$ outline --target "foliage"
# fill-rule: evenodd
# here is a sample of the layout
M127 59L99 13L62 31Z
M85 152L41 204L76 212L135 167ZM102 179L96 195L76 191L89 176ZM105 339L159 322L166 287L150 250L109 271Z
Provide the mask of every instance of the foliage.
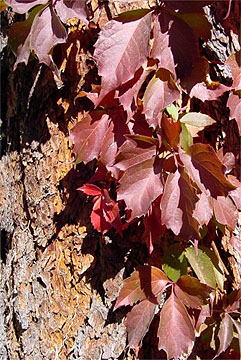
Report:
M126 318L129 347L139 348L155 316L159 316L159 326L157 332L159 350L164 350L169 358L178 358L184 353L191 354L195 339L199 337L210 343L215 357L224 352L237 353L235 345L237 339L241 348L241 324L238 310L241 296L239 285L233 281L218 250L215 242L227 235L232 247L232 234L238 222L238 212L241 208L241 184L232 172L238 159L233 153L223 154L223 149L204 140L203 132L220 126L219 119L214 119L207 113L197 112L193 105L197 100L203 103L218 100L226 93L230 119L235 118L241 134L240 105L241 77L239 51L230 56L225 63L231 70L233 81L231 87L211 79L211 61L206 59L200 51L200 40L207 41L211 35L211 25L205 15L204 6L213 4L214 0L181 2L165 0L151 8L125 12L108 21L100 31L95 46L94 57L102 83L90 93L81 93L93 102L92 110L79 116L79 121L72 130L70 137L74 144L73 152L76 163L95 161L95 174L78 190L93 198L91 221L95 229L103 234L113 230L120 236L120 241L133 223L144 225L143 239L151 256L156 246L162 246L162 239L171 233L173 242L162 257L162 269L150 264L142 264L125 280L115 305L115 310L122 306L133 306ZM15 67L21 62L27 64L30 54L34 53L40 61L48 65L60 76L59 70L52 57L52 46L66 42L68 34L64 25L68 19L76 17L88 26L89 19L86 0L49 0L7 0L6 3L19 13L29 13L25 22L15 24L9 29L10 44L17 57ZM21 37L15 37L22 28ZM240 251L240 244L234 247Z

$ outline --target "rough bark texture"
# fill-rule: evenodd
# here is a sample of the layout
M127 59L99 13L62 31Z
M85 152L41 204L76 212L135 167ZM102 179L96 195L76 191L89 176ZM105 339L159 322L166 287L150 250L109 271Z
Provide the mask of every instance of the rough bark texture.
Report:
M112 311L124 276L147 257L146 247L136 241L138 235L133 228L128 235L132 245L128 239L123 240L112 237L105 237L103 242L98 234L94 232L89 221L91 202L83 195L78 194L75 189L91 176L92 166L79 165L76 169L71 162L71 145L68 138L68 130L73 126L77 112L91 105L81 98L74 105L74 98L80 88L88 90L97 77L92 58L89 43L94 43L96 36L95 28L88 32L75 25L69 27L70 37L67 45L56 48L66 81L58 88L50 70L33 60L26 66L20 65L14 74L12 70L14 58L6 44L6 38L3 32L1 53L2 65L2 142L0 166L1 265L0 293L0 359L115 359L119 358L130 359L136 357L126 349L126 331L123 322L125 310ZM8 23L12 21L14 15L5 11L4 16ZM146 357L152 358L152 353L147 351ZM106 19L104 15L99 20L104 23Z

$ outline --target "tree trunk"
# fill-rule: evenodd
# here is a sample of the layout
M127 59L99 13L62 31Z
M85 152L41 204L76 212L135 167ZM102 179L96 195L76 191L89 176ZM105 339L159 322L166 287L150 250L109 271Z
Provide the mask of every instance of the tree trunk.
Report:
M145 246L136 241L138 234L130 231L131 248L127 239L119 241L107 236L102 240L99 234L94 232L89 219L92 202L75 190L91 176L92 165L79 165L76 169L71 161L71 145L68 138L69 129L73 126L77 112L88 108L91 103L81 98L73 102L79 88L90 91L90 85L96 81L96 74L89 45L96 40L96 29L86 32L74 24L67 45L56 47L55 52L62 59L58 65L62 67L66 80L63 85L57 85L51 71L44 65L39 65L36 60L31 61L26 67L22 64L13 72L14 57L6 44L4 32L2 36L3 49L1 53L2 65L2 141L0 167L1 262L0 297L0 359L81 359L85 360L110 359L134 359L135 355L126 348L126 330L123 322L126 309L113 312L114 301L118 294L126 270L127 274L148 255ZM13 14L5 10L4 15L8 23L12 21Z

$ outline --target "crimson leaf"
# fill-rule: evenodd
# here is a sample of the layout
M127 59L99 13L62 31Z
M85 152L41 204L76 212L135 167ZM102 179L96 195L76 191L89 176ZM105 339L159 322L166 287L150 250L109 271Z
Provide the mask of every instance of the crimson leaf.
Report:
M159 123L161 116L161 110L170 105L176 100L180 98L180 93L175 84L173 80L170 72L164 69L159 69L153 77L149 83L145 91L143 99L143 108L146 118L146 119L150 126L156 128Z
M233 324L231 316L227 313L225 313L220 325L220 327L218 333L219 342L220 342L218 351L216 356L215 357L219 356L219 354L225 351L229 346L230 345L233 338Z
M119 181L120 185L117 190L117 200L124 200L128 209L132 210L131 219L145 215L148 211L152 202L162 193L163 187L160 179L160 175L156 169L155 163L155 157L144 161L127 169L124 174Z
M134 348L138 347L148 330L154 316L157 304L146 299L142 301L138 304L134 306L132 310L128 314L125 323L127 329L128 335L128 343L130 348Z
M153 266L144 265L138 267L132 274L130 277L124 280L124 284L118 297L115 305L114 310L121 306L132 305L137 302L144 299L148 298L150 299L157 296L165 287L169 282L169 280L163 272L159 269Z
M195 339L194 328L191 320L185 307L181 302L175 295L173 291L168 299L165 303L161 311L160 315L160 319L158 331L159 342L158 346L159 350L163 349L167 354L167 358L169 359L173 358L178 359L184 352L187 353L193 345L194 339Z
M208 302L209 295L213 290L214 289L210 287L205 284L202 283L197 279L193 277L185 275L182 275L178 280L176 284L175 283L174 291L176 295L182 303L188 307L199 309Z
M210 190L211 195L215 198L218 196L226 196L228 192L235 189L235 188L227 179L224 175L224 168L213 148L210 145L198 143L193 145L189 148L189 152L190 156L184 152L180 152L180 157L183 163L187 169L192 179L196 182L200 189L208 195Z
M96 120L95 122L92 122L92 118L88 115L83 119L75 125L70 134L70 138L74 143L73 154L74 152L76 162L78 163L82 161L86 163L98 157L102 146L102 142L108 128L109 119L107 115L103 115L100 120Z
M97 62L99 75L102 76L101 90L98 102L100 103L103 98L111 91L115 89L132 78L137 70L145 62L149 52L149 43L151 27L151 14L149 13L140 19L131 22L123 23L113 20L109 21L103 28L95 45L95 51L94 56Z

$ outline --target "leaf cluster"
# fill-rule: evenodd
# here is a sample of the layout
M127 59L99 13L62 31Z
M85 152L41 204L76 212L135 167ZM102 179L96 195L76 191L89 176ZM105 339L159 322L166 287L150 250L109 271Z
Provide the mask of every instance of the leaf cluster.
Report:
M207 104L227 96L230 119L235 119L241 134L240 103L241 80L240 67L240 52L233 53L224 63L232 73L232 85L227 86L211 78L211 61L204 57L200 48L200 42L207 42L211 37L211 26L204 12L204 6L213 4L213 0L183 2L165 0L151 8L125 12L108 21L99 33L94 52L94 57L101 82L88 93L83 91L77 96L84 96L93 102L93 110L79 114L79 121L72 129L70 138L74 144L73 151L76 164L82 162L86 164L95 160L95 172L86 184L77 189L93 199L91 221L94 228L103 235L113 230L120 241L133 223L141 223L145 229L140 240L146 243L150 258L156 249L160 248L167 233L171 233L174 244L169 246L161 260L161 268L148 264L141 265L125 280L115 305L115 310L122 306L133 306L126 319L129 347L139 348L155 316L159 316L158 339L158 349L166 352L168 358L179 358L183 353L190 354L196 338L204 339L210 343L215 357L230 349L237 353L236 342L241 349L241 330L239 308L241 295L239 286L227 269L215 242L227 236L231 247L241 208L241 183L234 175L238 157L231 152L224 153L223 147L206 141L204 131L218 130L220 121L211 117L208 113L195 111L195 101ZM10 44L17 57L15 69L20 62L27 63L31 52L51 68L60 77L59 70L52 57L52 48L57 44L66 42L68 34L64 25L69 18L78 17L87 27L89 22L86 7L86 0L59 1L33 0L7 0L6 3L19 13L29 12L27 19L22 23L15 23L9 31ZM19 29L24 30L16 37ZM237 250L237 240L233 246Z

